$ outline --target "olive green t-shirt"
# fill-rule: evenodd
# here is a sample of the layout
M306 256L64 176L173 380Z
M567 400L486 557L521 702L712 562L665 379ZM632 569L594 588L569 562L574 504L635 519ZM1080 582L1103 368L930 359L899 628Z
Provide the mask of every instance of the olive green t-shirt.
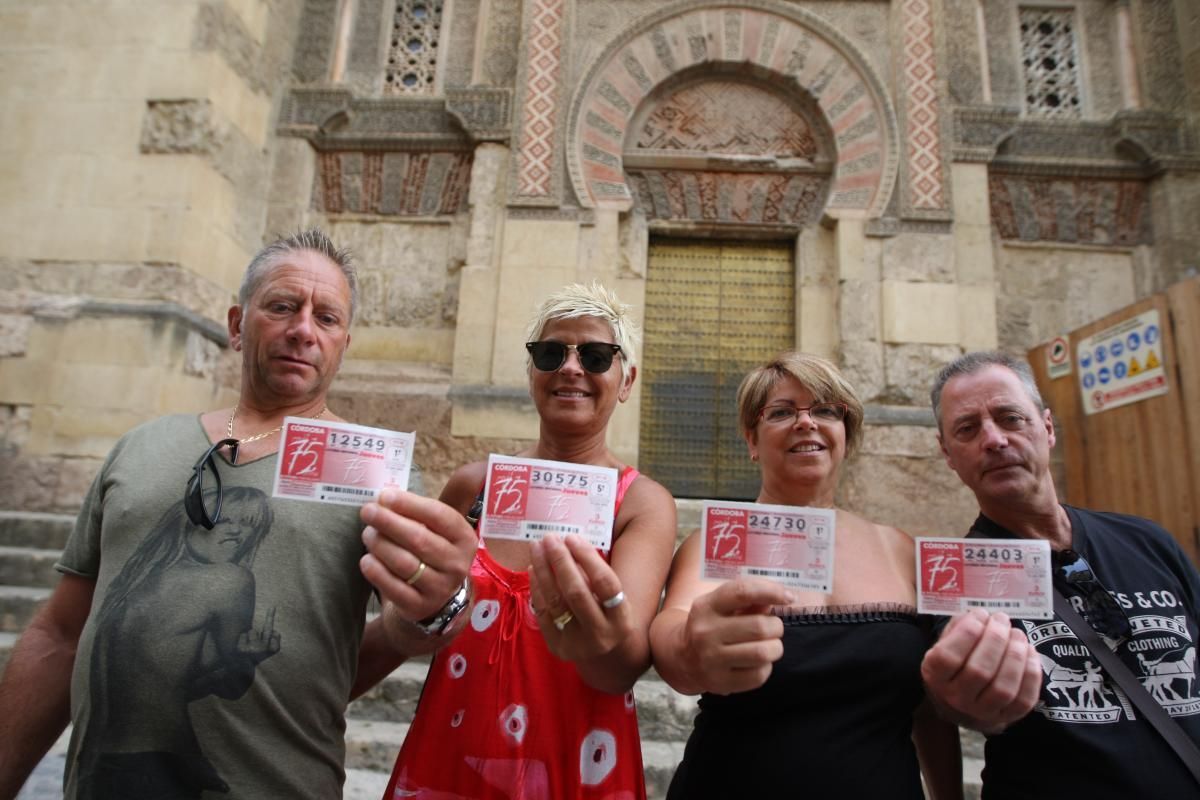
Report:
M118 441L91 488L57 569L96 580L93 605L81 637L72 680L73 729L65 783L67 798L197 797L254 800L265 798L340 798L344 776L344 713L355 673L370 588L357 567L363 551L358 507L271 498L275 454L235 466L218 457L224 502L217 525L210 531L189 522L183 507L184 490L196 461L211 444L195 416L170 416L140 426Z

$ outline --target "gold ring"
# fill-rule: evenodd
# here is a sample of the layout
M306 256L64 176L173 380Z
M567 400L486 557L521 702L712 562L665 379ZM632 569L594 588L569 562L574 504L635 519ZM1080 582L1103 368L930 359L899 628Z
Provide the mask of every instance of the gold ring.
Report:
M416 571L405 581L407 585L412 586L419 580L426 568L426 562L420 561Z
M567 625L572 621L574 617L572 611L568 610L553 619L553 623L559 631L563 631Z

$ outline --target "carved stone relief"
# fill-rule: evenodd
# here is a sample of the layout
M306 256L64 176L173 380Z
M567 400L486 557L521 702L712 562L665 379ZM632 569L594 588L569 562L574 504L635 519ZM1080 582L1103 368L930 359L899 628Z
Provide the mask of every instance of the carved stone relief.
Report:
M1062 242L1098 245L1132 246L1152 243L1152 233L1147 184L1138 180L1112 180L1085 178L1058 178L993 174L988 178L992 221L1001 238L1009 240Z

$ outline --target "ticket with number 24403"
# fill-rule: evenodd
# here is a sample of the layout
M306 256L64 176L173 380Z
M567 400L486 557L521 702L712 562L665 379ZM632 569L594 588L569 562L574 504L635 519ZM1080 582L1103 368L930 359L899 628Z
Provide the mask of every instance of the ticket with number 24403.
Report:
M1002 611L1012 616L1033 619L1051 619L1053 615L1053 597L1049 542L1042 540L1022 539L940 538L916 538L916 565L918 581L918 613L954 615L976 607L991 611Z

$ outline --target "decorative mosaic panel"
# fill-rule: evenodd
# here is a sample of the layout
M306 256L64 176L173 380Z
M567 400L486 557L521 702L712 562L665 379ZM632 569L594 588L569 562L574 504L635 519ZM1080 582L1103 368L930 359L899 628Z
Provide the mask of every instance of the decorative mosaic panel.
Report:
M1077 118L1081 116L1081 89L1074 10L1070 8L1047 8L1021 7L1019 11L1020 41L1024 79L1025 109L1027 114L1055 118Z
M562 63L562 32L565 10L565 0L532 0L529 16L529 27L526 38L527 54L525 96L522 106L521 137L517 168L517 195L527 197L546 197L550 196L555 152L555 137Z
M1132 246L1152 242L1152 232L1146 182L1134 180L1034 177L994 174L988 179L992 220L1001 238L1009 240L1066 242L1083 244Z
M905 0L903 7L905 102L905 121L908 146L908 178L909 200L914 209L940 209L945 207L944 182L941 156L933 22L930 0Z
M434 90L438 58L438 47L443 11L443 0L396 0L385 71L384 94L391 95L429 94Z
M453 214L465 210L469 186L472 154L468 152L432 152L412 153L335 151L320 153L314 204L317 210L329 213L356 213L389 216L429 216Z

